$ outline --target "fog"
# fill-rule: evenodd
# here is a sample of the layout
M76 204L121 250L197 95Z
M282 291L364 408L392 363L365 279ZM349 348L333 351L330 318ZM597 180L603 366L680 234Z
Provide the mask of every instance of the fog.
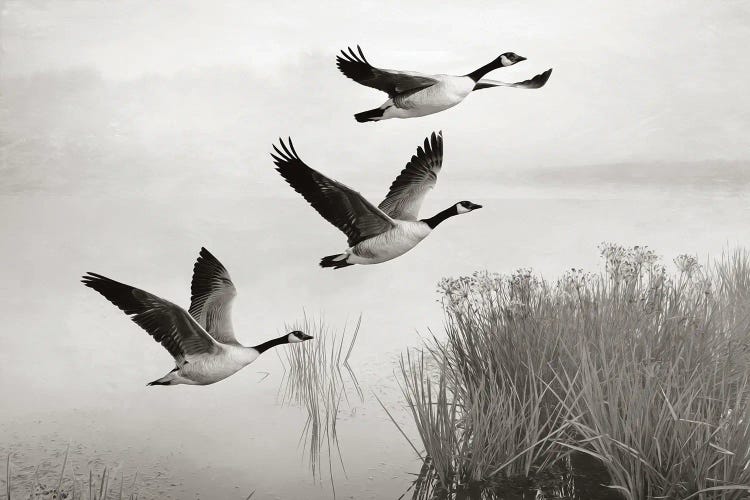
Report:
M703 260L748 241L750 111L744 50L750 40L750 9L746 2L579 2L329 3L309 6L282 2L5 2L0 23L0 258L4 264L0 290L3 321L0 378L2 429L16 436L0 446L37 461L41 435L82 443L86 455L101 453L135 467L161 464L189 494L200 490L208 499L218 478L232 478L242 489L292 495L311 483L294 447L305 416L273 404L282 370L278 357L269 355L225 382L207 388L144 388L144 384L171 369L170 355L105 300L77 282L85 271L99 272L187 306L192 264L204 245L227 266L239 291L233 317L239 340L250 345L270 338L307 312L339 327L364 317L353 363L364 384L397 407L401 399L391 374L400 353L443 327L435 290L438 279L485 269L505 273L529 267L551 280L570 267L598 270L598 243L609 241L652 247L666 262L683 252ZM316 267L320 257L345 249L345 237L316 214L275 172L269 154L272 142L290 135L304 161L378 202L420 143L434 129L445 133L445 160L437 185L422 207L426 217L463 198L485 205L483 209L447 222L413 251L392 262L333 271ZM425 118L357 124L351 115L379 105L386 96L344 78L334 65L336 51L359 42L372 64L393 68L464 74L511 49L529 60L489 76L508 81L524 80L552 66L550 83L540 90L499 89L480 91L455 108ZM356 496L388 489L397 496L415 468L408 447L370 398L340 431L351 475L343 490ZM243 431L212 432L215 426ZM258 371L272 374L262 384Z

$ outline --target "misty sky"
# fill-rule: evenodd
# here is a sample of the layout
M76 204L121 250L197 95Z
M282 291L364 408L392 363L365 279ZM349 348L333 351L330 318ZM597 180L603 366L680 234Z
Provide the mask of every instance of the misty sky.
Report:
M231 262L246 262L245 271L281 294L288 278L311 294L285 300L284 307L350 312L377 307L387 315L392 305L381 296L379 286L390 287L394 273L412 272L410 301L434 308L433 286L441 277L488 269L505 272L524 266L548 272L596 264L596 245L605 240L651 245L668 259L682 252L714 256L728 245L741 243L747 219L749 105L745 48L750 45L750 3L737 1L587 2L292 2L163 2L133 0L120 2L4 2L1 17L0 193L9 195L0 216L0 229L15 236L0 242L0 257L18 264L11 273L24 280L24 300L10 278L0 291L28 302L57 292L83 294L76 278L86 269L119 269L127 277L150 276L155 266L181 290L196 251L204 244ZM425 217L466 198L486 207L446 227L411 253L384 265L327 274L316 267L319 256L344 250L342 233L322 220L276 173L268 153L277 137L291 135L302 158L313 167L357 189L376 203L428 133L443 129L446 156L437 186L424 201ZM453 109L423 118L358 124L351 114L380 105L386 95L343 78L333 62L337 50L359 42L373 64L411 70L465 74L510 49L529 60L491 73L491 78L520 81L553 66L550 82L540 90L497 88L478 92ZM426 325L418 307L401 327L412 331ZM364 276L379 280L363 297L360 287ZM270 328L290 312L264 317Z
M128 151L132 175L171 179L208 170L238 180L257 167L255 186L277 185L267 164L270 144L279 135L293 135L301 155L312 165L346 181L383 191L420 141L432 130L443 129L446 137L446 173L459 168L465 173L651 161L747 160L750 97L745 89L749 71L744 52L750 44L750 4L744 1L512 2L142 2L5 2L2 13L3 136L11 145L37 134L54 137L58 148L91 140L98 149ZM350 115L380 105L385 94L355 84L338 73L333 60L337 50L358 42L374 65L428 72L467 73L509 49L525 56L529 61L491 73L490 78L522 80L553 66L551 81L542 90L492 89L472 95L458 107L426 118L361 125ZM44 162L9 176L20 184L50 183L61 173ZM102 169L72 161L65 178L82 177L80 186L102 174ZM120 171L121 154L106 168ZM12 164L17 152L10 147L4 158ZM125 183L122 171L112 178ZM54 152L64 160L69 151Z
M399 355L429 332L442 333L443 320L434 287L442 277L466 275L482 269L504 273L531 267L552 282L567 268L598 269L598 244L605 241L652 247L670 267L672 258L686 252L706 262L728 248L747 245L750 179L750 65L750 2L729 0L593 1L208 1L26 1L0 1L0 259L4 264L0 301L5 333L0 354L0 414L19 414L21 431L50 415L60 437L100 449L91 435L112 446L121 422L131 422L137 442L213 467L201 476L191 464L180 473L208 486L216 471L233 472L245 488L266 492L305 485L307 471L297 468L296 436L273 402L281 367L276 356L263 356L252 368L206 390L147 391L143 384L172 368L171 356L115 308L78 281L86 270L102 273L187 306L191 269L201 246L206 246L228 267L239 292L232 314L240 342L253 345L274 336L306 311L336 328L362 315L362 329L354 356L363 383L393 390L393 405L401 399L392 374ZM279 136L291 136L303 161L377 202L426 136L442 129L445 141L443 169L420 214L427 217L462 199L482 204L485 208L451 220L405 256L376 266L356 266L335 272L317 267L320 257L345 250L345 236L317 215L278 175L268 153ZM529 59L487 77L517 82L554 67L550 82L540 90L498 88L477 92L452 109L428 117L360 124L351 115L381 105L386 95L348 80L335 67L337 51L358 43L375 66L433 73L466 74L509 50ZM382 448L411 453L404 443L384 440L387 431L400 440L379 407L371 407L366 421L353 418L350 431L368 442L351 441L364 462L374 456L394 469L372 473L369 463L351 464L350 486L372 482L377 489L412 466ZM231 432L208 440L183 440L181 434L200 435L220 420L225 429L243 429L254 441L238 447ZM94 433L72 410L113 410L110 417L92 417L103 430ZM266 385L257 383L257 370L272 373ZM154 463L158 455L143 453L135 462ZM163 422L176 424L174 433L163 433ZM288 447L270 438L289 437ZM363 498L357 490L341 495Z

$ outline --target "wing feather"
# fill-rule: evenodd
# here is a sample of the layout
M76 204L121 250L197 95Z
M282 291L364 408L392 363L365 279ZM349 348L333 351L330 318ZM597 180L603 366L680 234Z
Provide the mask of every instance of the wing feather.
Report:
M188 356L208 353L213 354L221 348L208 333L200 327L187 311L172 303L147 292L113 280L98 274L89 272L82 277L82 283L98 292L119 308L158 342L173 356L178 364L183 364Z
M508 83L496 80L486 79L480 79L474 87L473 91L500 86L530 89L537 89L542 87L546 84L550 77L552 72L551 68L546 71L537 75L530 79L520 82L512 83Z
M439 81L432 76L415 72L393 70L374 67L366 60L361 48L357 44L357 53L349 46L347 51L342 50L336 59L338 68L347 77L359 83L385 92L391 97L407 92L411 92L432 86Z
M417 152L412 158L392 184L386 197L378 207L393 219L406 220L416 220L425 196L436 184L437 176L441 169L443 156L443 141L442 132L433 132L430 137L424 140L424 146L418 147Z
M320 215L347 235L349 247L364 240L385 232L395 226L393 220L355 191L341 183L329 178L305 164L298 156L290 138L288 147L280 138L280 147L273 146L275 153L271 154L277 170L292 187L305 198L308 202Z
M191 301L189 313L216 341L221 343L239 345L235 337L231 319L231 312L233 301L236 295L236 289L226 268L206 248L201 248L199 256L194 266L191 288Z

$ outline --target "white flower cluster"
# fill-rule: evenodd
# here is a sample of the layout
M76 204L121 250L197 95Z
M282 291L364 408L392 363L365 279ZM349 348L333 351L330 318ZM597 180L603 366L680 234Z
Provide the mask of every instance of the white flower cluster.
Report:
M663 268L657 264L659 260L658 255L646 246L634 246L629 248L613 243L605 242L599 245L600 254L605 261L605 271L610 278L616 281L629 281L642 278L645 273L652 273L663 274Z

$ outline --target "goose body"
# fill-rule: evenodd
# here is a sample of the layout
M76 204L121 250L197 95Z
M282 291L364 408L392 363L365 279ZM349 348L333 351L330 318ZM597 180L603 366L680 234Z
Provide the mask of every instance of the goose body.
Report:
M259 357L260 353L251 347L241 347L230 345L222 345L219 352L210 354L200 354L192 357L187 362L156 381L149 383L149 385L176 385L180 384L195 385L209 385L225 379L251 363Z
M430 234L432 230L424 221L406 221L394 220L395 226L384 233L369 238L346 250L342 255L346 255L346 262L350 264L375 264L384 262L400 256L409 251Z
M425 195L433 188L442 165L443 149L442 133L433 134L424 143L392 184L386 198L376 207L357 192L309 167L298 156L291 141L288 146L282 140L272 156L279 172L290 185L306 199L319 214L347 235L349 247L341 253L324 257L320 261L321 267L332 267L336 269L356 264L366 265L386 262L402 255L412 249L432 232L435 227L447 218L475 210L482 207L469 201L461 201L428 219L418 219L418 213Z
M458 104L465 99L474 88L475 83L471 78L464 76L440 75L434 75L435 84L414 92L401 94L387 100L379 109L383 109L383 113L380 119L397 118L407 118L423 116L436 113L450 108Z
M231 321L231 307L236 291L227 270L208 250L202 248L194 269L191 287L191 305L188 311L168 301L143 290L121 283L95 273L87 273L82 279L83 284L97 291L120 309L157 341L163 345L175 360L175 368L164 376L147 385L209 385L227 378L254 361L266 350L279 344L299 342L313 338L301 332L295 331L252 347L242 346L235 338Z
M494 80L484 79L484 75L497 68L510 66L526 59L511 52L504 53L491 62L466 75L460 76L441 74L433 75L415 72L384 69L372 66L366 59L360 47L357 45L357 52L350 48L337 57L337 66L344 75L361 84L386 92L390 98L377 108L354 115L358 122L377 121L392 118L410 118L428 115L448 109L462 102L472 91L499 86L534 89L544 86L551 75L551 69L523 82L508 83Z

